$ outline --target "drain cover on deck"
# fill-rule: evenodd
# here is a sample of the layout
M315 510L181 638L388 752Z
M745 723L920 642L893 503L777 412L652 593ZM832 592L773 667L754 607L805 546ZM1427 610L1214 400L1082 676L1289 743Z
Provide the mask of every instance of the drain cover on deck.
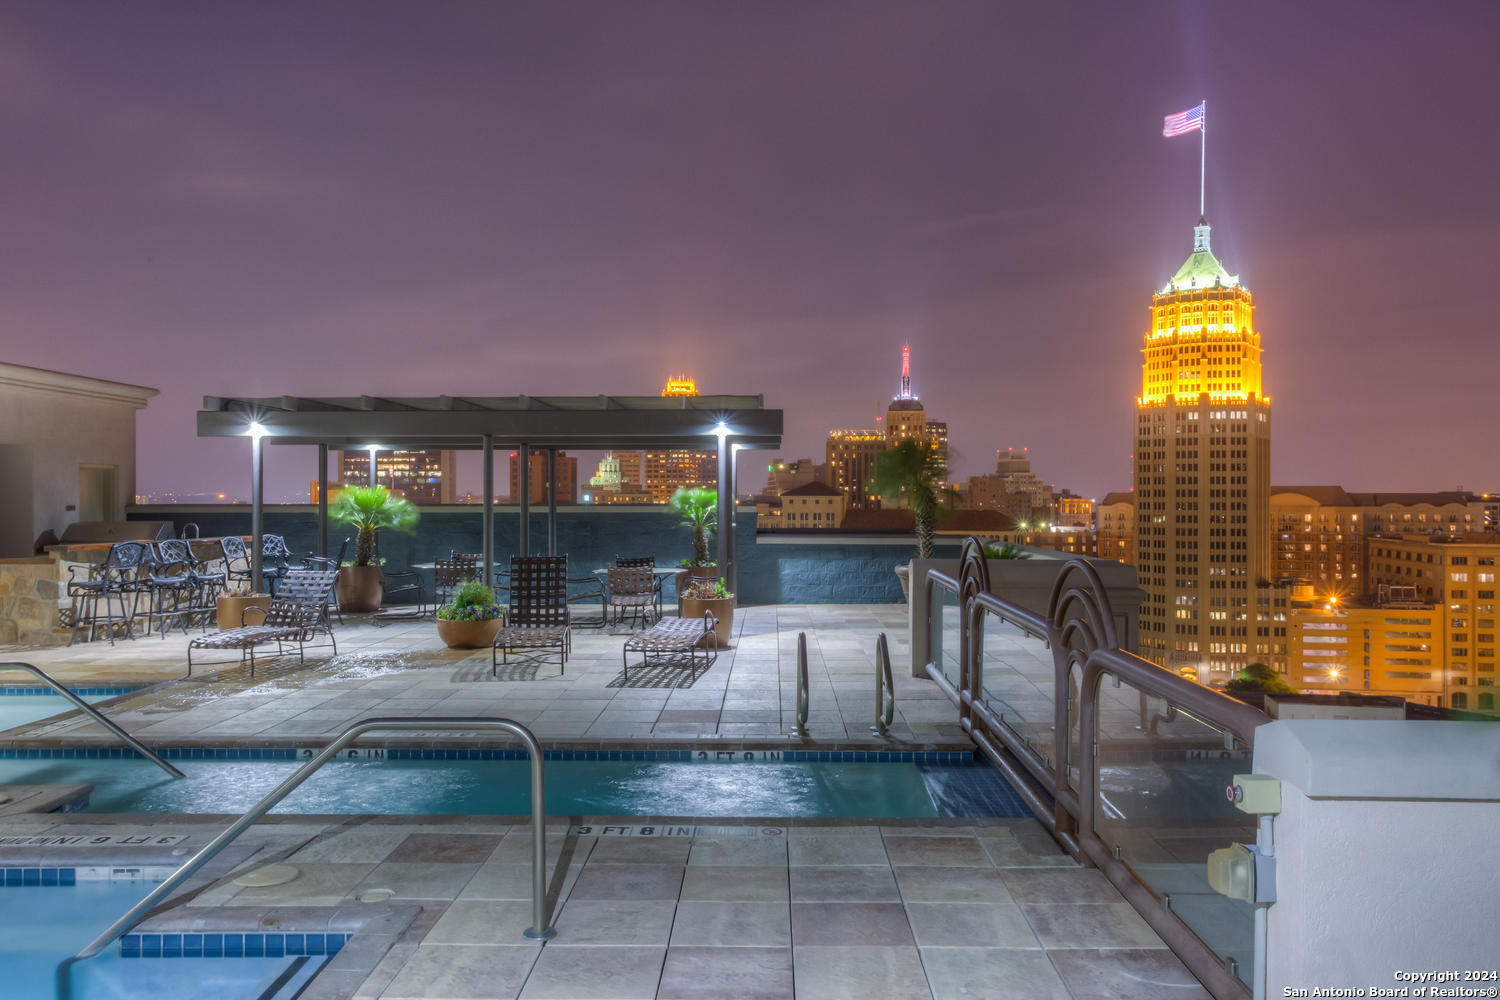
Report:
M392 898L395 894L393 890L386 888L373 888L363 892L358 898L361 903L373 903L386 901Z
M295 879L300 873L296 867L283 864L272 864L252 870L234 878L233 883L240 886L251 887L265 887L282 885Z

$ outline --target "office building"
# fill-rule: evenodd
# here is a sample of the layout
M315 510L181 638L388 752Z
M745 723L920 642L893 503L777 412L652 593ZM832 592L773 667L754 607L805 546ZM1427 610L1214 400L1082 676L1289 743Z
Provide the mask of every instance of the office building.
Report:
M1097 508L1097 543L1098 555L1102 558L1112 559L1133 566L1135 557L1134 537L1135 523L1135 506L1133 493L1126 491L1117 491L1106 494Z
M1272 569L1269 521L1271 400L1263 394L1260 334L1254 329L1251 293L1212 255L1208 222L1201 218L1194 228L1193 250L1181 267L1152 297L1149 326L1144 335L1141 395L1137 398L1135 437L1135 562L1146 597L1141 608L1141 654L1147 658L1206 683L1223 683L1251 662L1264 662L1285 670L1287 593L1270 587Z
M557 491L557 504L570 505L577 503L577 459L559 450L556 455ZM529 502L538 505L547 504L549 495L548 470L548 455L544 449L530 451L529 472ZM509 464L509 498L512 503L518 503L521 494L520 479L521 465L518 452L511 452Z
M415 504L450 504L455 502L456 454L453 450L424 449L379 450L376 461L377 483ZM348 450L341 453L338 464L340 481L347 485L370 485L370 452L363 450Z
M846 497L846 510L868 510L880 507L879 497L871 492L870 485L876 463L886 447L885 435L878 428L832 430L826 441L825 461L828 484L842 491Z
M717 452L683 449L645 450L641 470L644 491L650 503L667 503L678 488L715 488L718 481ZM685 374L668 378L661 393L662 397L699 396L694 379ZM633 470L622 461L621 478L629 478Z

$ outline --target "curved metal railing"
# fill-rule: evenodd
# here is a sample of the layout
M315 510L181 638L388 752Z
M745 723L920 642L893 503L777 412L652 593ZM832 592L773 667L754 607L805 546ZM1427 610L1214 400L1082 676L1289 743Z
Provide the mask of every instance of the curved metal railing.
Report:
M895 697L891 665L886 633L882 632L878 635L876 650L875 722L870 729L880 736L885 736L894 717Z
M29 672L128 744L137 752L175 778L185 777L182 772L107 717L96 707L86 702L60 682L32 664L19 662L0 662L0 670L15 669Z
M1270 720L1256 708L1186 679L1123 649L1105 588L1094 567L1083 559L1071 559L1060 568L1046 616L991 594L987 585L975 586L988 567L971 568L968 546L959 578L931 568L925 581L928 612L935 615L935 588L951 593L958 606L960 629L956 684L940 662L927 662L926 673L958 708L960 723L983 752L1000 769L1038 819L1073 856L1100 869L1216 997L1248 995L1234 973L1195 932L1100 836L1100 685L1105 675L1141 691L1140 730L1155 737L1158 725L1184 717L1222 734L1229 752L1252 749L1255 729ZM1047 644L1052 653L1051 719L1013 720L990 704L985 688L984 667L985 618L994 617ZM1150 717L1146 711L1146 698L1160 699L1166 714ZM941 641L936 622L929 625L930 643Z
M372 731L408 731L498 729L512 733L526 745L531 760L533 845L533 926L522 933L530 940L548 940L557 933L546 924L545 904L546 882L544 771L542 751L534 735L527 728L507 719L443 717L439 718L373 718L360 721L342 732L337 738L275 788L152 891L59 968L59 983L66 984L69 965L94 956L131 929L145 914L175 891L181 884L359 736Z
M800 738L805 738L809 735L807 725L809 706L809 686L806 636L805 632L800 632L798 636L797 659L797 684L796 721L794 726L790 731L790 735Z

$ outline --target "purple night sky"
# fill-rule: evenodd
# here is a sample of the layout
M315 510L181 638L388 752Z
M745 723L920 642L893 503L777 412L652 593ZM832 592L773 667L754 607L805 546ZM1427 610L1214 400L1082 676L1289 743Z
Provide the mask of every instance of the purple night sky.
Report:
M1208 100L1208 209L1217 255L1255 294L1275 417L1274 481L1392 490L1499 487L1500 135L1493 126L1500 83L1500 4L1455 2L1002 4L998 3L298 3L22 3L0 11L1 360L156 386L163 392L139 418L140 491L246 489L248 444L196 439L193 415L203 395L656 394L669 372L691 372L705 392L759 393L786 412L785 457L821 456L829 428L867 425L897 387L901 342L912 342L915 390L951 428L956 477L992 470L994 448L1029 445L1038 475L1089 496L1129 487L1132 411L1150 295L1189 253L1197 206L1198 138L1162 139L1162 116ZM306 449L269 449L267 499L305 490L314 465ZM765 454L750 454L741 486L758 488Z

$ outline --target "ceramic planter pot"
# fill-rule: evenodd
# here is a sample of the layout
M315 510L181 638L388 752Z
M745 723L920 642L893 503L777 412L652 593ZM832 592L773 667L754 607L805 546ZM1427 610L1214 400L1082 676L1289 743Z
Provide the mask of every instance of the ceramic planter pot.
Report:
M437 619L437 633L448 648L465 649L488 648L492 646L496 635L505 623L502 618L480 621L446 620Z
M680 613L683 618L701 619L706 610L715 617L717 623L714 630L717 637L718 648L724 649L729 647L733 629L733 622L736 600L734 596L724 598L700 598L684 597L679 599Z
M383 599L382 573L379 566L344 566L340 570L334 586L340 611L353 613L366 613L378 611Z
M271 600L270 594L254 594L252 595L222 595L217 597L216 615L217 627L221 630L237 628L243 624L260 625L264 618L258 614L243 615L246 608L257 607L264 611L269 611Z
M676 593L681 595L685 586L691 582L705 580L715 583L720 577L717 566L709 567L685 567L678 570L675 579Z

